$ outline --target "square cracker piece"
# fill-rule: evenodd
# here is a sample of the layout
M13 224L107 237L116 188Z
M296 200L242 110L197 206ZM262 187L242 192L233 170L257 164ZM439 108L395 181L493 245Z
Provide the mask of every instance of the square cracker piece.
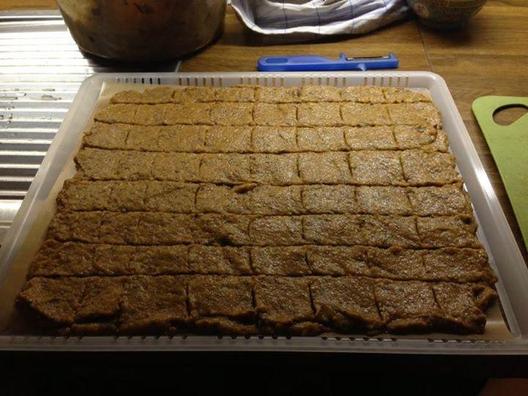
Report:
M310 215L308 216L303 216L303 227L304 237L307 241L319 244L334 245L363 245L383 247L399 246L402 247L420 247L420 241L418 237L414 218L410 217L358 215Z
M109 149L122 149L126 147L127 138L131 130L137 127L127 124L122 124L118 123L114 124L110 124L98 122L95 122L89 130L84 134L83 141L84 146Z
M271 332L288 330L289 326L293 325L300 322L313 321L314 317L311 304L308 279L283 277L269 277L257 277L255 285L255 299L257 312L264 328L268 328Z
M84 178L100 180L117 178L120 162L122 162L125 154L121 151L117 151L103 150L91 148L81 148L74 159L78 170L78 175Z
M327 245L356 245L363 244L364 240L361 230L361 225L357 216L349 215L308 215L303 217L302 229L305 238L309 243Z
M297 123L297 110L294 104L256 103L254 107L254 122L256 125L267 126L295 126Z
M382 89L385 99L387 103L402 103L427 102L431 102L431 98L429 94L408 89L402 88L387 87L383 87Z
M461 177L455 167L455 162L454 158L450 153L430 152L425 152L421 150L406 150L401 153L401 162L405 178L409 184L414 186L429 185L442 185L461 181Z
M300 101L299 94L300 89L297 87L269 87L260 86L256 87L255 96L257 102L268 103L292 103Z
M488 257L484 249L462 248L444 248L442 249L426 250L423 255L424 265L427 278L431 280L438 280L458 282L483 282L493 286L497 279L490 267Z
M250 239L248 234L248 230L253 217L249 216L244 216L225 214L200 214L202 215L188 217L188 228L195 227L194 234L192 238L192 243L200 243L222 245L246 245L250 244Z
M153 164L160 153L144 152L131 152L123 151L114 153L120 156L116 174L114 178L121 180L134 180L149 179L153 176L151 172L154 165Z
M174 90L173 88L166 86L159 86L161 87L148 88L142 91L130 90L122 91L117 93L111 98L110 103L125 103L148 104L168 103L172 102L172 98Z
M75 321L79 323L94 322L105 322L109 321L114 322L120 318L121 314L121 305L123 301L125 290L124 286L126 278L120 277L90 277L85 280L85 286L82 298L76 313Z
M352 174L352 178L356 183L364 185L407 185L400 161L400 153L393 151L368 151L363 151L349 152L349 158Z
M214 102L215 98L216 88L204 86L177 86L174 91L172 101L176 103L203 102Z
M208 103L183 103L181 104L170 104L164 105L163 120L164 125L188 124L192 125L199 124L212 124L214 104ZM218 112L221 110L216 110L215 117L219 117ZM227 114L223 113L226 118L230 116Z
M383 320L386 324L387 331L395 333L422 332L432 330L434 323L434 319L438 317L440 310L435 300L432 288L428 283L415 281L407 281L375 280L374 292L377 304Z
M120 149L152 151L165 151L164 148L160 148L159 144L158 144L160 132L164 126L146 126L132 125L124 143ZM116 126L121 124L115 124ZM170 128L169 126L164 128Z
M437 283L432 286L436 300L442 311L440 326L450 332L467 333L483 333L486 321L486 316L483 311L489 303L496 298L496 294L493 289L485 285L473 284L443 283Z
M294 152L298 151L296 135L296 131L294 127L274 127L258 126L253 129L252 138L253 151L260 153L271 153Z
M437 216L448 215L465 214L470 215L472 211L469 200L462 188L462 184L454 184L437 187L426 187L410 188L408 194L409 199L415 213L420 216Z
M302 186L302 201L307 213L313 214L334 213L357 213L358 207L356 200L356 187L349 185L322 185L308 185Z
M290 276L303 275L307 275L311 274L311 270L306 260L305 247L282 247L268 246L266 247L255 247L251 249L252 261L252 266L257 274L270 275L286 275Z
M214 126L207 129L204 140L204 146L203 151L211 153L247 152L251 151L251 143L252 127L246 126L241 126L237 127L233 126Z
M95 252L92 255L94 275L101 275L110 277L118 275L140 275L146 273L150 275L163 274L169 274L168 268L182 268L185 273L186 262L179 259L178 255L172 255L161 260L165 262L158 262L158 258L163 256L154 251L153 247L144 247L103 244L87 245L92 246ZM171 266L166 266L167 262L165 261L170 261Z
M195 319L206 317L222 317L242 319L252 319L255 315L255 310L253 306L252 284L252 280L249 278L226 276L198 276L189 281L189 300L191 316Z
M138 105L132 105L136 107L136 111L132 120L128 122L139 125L148 125L152 126L161 125L167 124L167 120L170 120L171 110L174 105L172 104L163 104L151 105L142 104Z
M200 274L248 274L252 273L250 262L250 253L248 247L213 246L193 245L189 248L189 266L190 272Z
M221 213L225 212L239 214L249 214L253 213L251 205L251 196L247 194L239 194L234 190L236 187L222 185L208 184L202 184L198 189L196 196L196 211L201 212L212 212Z
M62 189L58 195L57 200L58 207L73 210L115 210L120 207L119 203L114 201L112 194L116 183L100 181L89 181L73 178L65 181Z
M385 103L385 98L382 89L378 87L364 86L351 86L343 88L341 92L341 96L342 100L347 102L370 103Z
M195 238L205 239L210 236L201 234L195 228L190 215L168 213L154 212L110 213L106 212L101 225L100 239L105 243L116 244L147 245L164 245L190 242Z
M372 277L378 277L391 279L410 280L423 280L427 279L427 272L423 263L422 252L418 250L394 248L385 249L375 248L368 248L368 260L371 270Z
M356 329L363 330L379 329L382 325L382 321L377 309L373 289L372 281L367 278L346 276L348 277L319 277L314 279L310 286L316 318L320 321L330 324L339 330L349 332Z
M477 227L472 217L468 216L446 216L444 217L417 217L416 221L418 233L421 241L421 246L426 248L449 247L469 247L478 248L482 247L475 234Z
M86 278L74 278L70 277L62 278L52 278L34 277L27 281L17 298L17 303L26 305L50 322L55 326L60 326L69 325L74 322L76 313L80 303L84 289Z
M186 304L186 285L183 277L171 276L137 276L125 281L125 292L121 306L122 311L119 332L129 334L140 333L170 333L172 327L185 325L188 319Z
M200 167L199 165L200 176L199 181L217 183L242 183L251 181L250 166L251 168L251 159L249 155L239 154L203 154L200 158Z
M93 242L98 243L101 231L101 224L103 219L102 212L84 212L58 211L53 217L48 228L47 237L50 239L54 239L60 241L69 241L73 240L90 243Z
M244 126L239 127L229 126L222 127L220 126L215 126L207 129L205 136L204 151L213 153L244 152L250 152L252 148L251 142L252 136L252 127Z
M94 116L95 121L98 121L108 123L133 123L138 107L137 105L129 104L110 104L103 107L96 112Z
M181 182L194 181L200 181L201 172L200 165L201 163L201 156L196 154L188 153L156 153L150 170L154 179L162 181L177 181Z
M402 187L386 186L358 186L356 189L356 195L358 207L358 213L392 215L408 215L413 214L413 208L412 208L408 198L406 189Z
M250 159L251 180L255 182L263 184L282 185L299 184L301 181L298 174L298 154L255 154L250 156L251 160Z
M367 248L360 246L308 246L306 249L306 259L314 274L321 275L363 275L367 276L371 273L367 262Z
M253 219L249 225L249 236L252 243L256 245L276 245L280 246L297 245L304 243L302 218L298 216L267 216Z
M340 89L333 86L313 85L308 85L300 87L300 98L301 102L337 102L341 101Z
M269 215L294 214L304 212L301 197L301 186L269 186L252 184L251 183L232 186L201 185L196 196L196 209L200 212L226 212L240 214L254 214Z
M392 127L388 126L378 126L370 127L345 127L344 130L346 143L351 150L374 150L395 149L397 146L393 134Z
M233 87L214 88L214 100L221 102L253 102L255 99L255 87L251 86L231 86Z
M59 276L69 276L73 275L84 276L95 274L94 261L95 245L75 242L68 242L62 243L52 239L47 239L41 246L30 267L28 278L40 276L48 277Z
M383 247L403 247L414 248L420 246L420 239L416 227L415 219L410 216L364 215L355 216L361 235L364 245Z
M448 147L446 134L442 129L433 126L401 125L394 125L394 135L399 149L408 149L423 148L432 151L439 151L446 152Z
M180 274L189 272L187 261L187 246L183 245L159 246L138 246L104 245L99 244L95 245L94 264L94 268L97 274L109 276L122 275L159 275Z
M300 151L332 151L345 150L348 148L345 142L343 131L343 128L337 127L318 127L314 128L297 128L297 135L298 145Z
M206 136L212 127L200 125L177 125L173 126L166 126L158 127L157 140L157 147L159 151L188 152L200 152L204 150Z
M337 126L342 125L342 122L340 110L340 106L338 103L326 102L320 103L303 103L298 105L298 122L300 126Z
M219 102L211 105L211 121L216 125L253 125L253 103L241 103Z
M255 186L250 193L250 208L249 212L256 214L271 215L277 215L281 214L288 215L303 213L305 211L302 202L302 186Z
M354 126L383 125L390 125L391 121L385 104L380 104L347 103L343 103L341 107L342 120L345 125Z
M168 182L150 181L146 183L146 189L142 197L142 207L147 210L154 211L161 211L181 213L192 213L195 209L195 196L198 187L196 185L184 184L173 182Z
M435 106L431 103L404 103L400 104L388 104L387 107L392 122L397 125L409 125L432 126L436 127L441 126L441 117Z
M334 183L332 184L350 183L352 180L346 153L338 152L328 152L324 153L299 153L299 167L301 179L306 183Z
M100 182L101 184L108 185L108 184L113 185L109 202L107 203L106 208L102 208L99 210L106 210L131 211L138 210L136 211L146 210L145 202L147 187L150 183L149 181L111 181L107 182Z

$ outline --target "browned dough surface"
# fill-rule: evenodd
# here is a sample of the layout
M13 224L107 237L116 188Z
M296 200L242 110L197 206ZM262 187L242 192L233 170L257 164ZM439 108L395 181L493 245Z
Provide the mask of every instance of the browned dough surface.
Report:
M345 333L403 333L422 332L483 333L486 321L485 309L495 298L495 276L477 236L475 219L437 110L428 95L398 88L310 86L288 87L237 86L228 88L198 87L161 87L117 93L97 114L75 159L78 173L65 183L57 199L58 208L17 301L39 326L64 334L160 334L193 333L245 335L262 334L316 335L327 331Z

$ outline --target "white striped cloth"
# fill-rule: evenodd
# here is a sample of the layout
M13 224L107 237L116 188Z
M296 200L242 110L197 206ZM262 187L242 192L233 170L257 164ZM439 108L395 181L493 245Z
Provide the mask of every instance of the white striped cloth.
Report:
M270 34L311 33L322 35L343 34L359 34L371 31L402 18L407 14L408 8L405 0L231 0L231 4L242 20L250 29L259 33Z

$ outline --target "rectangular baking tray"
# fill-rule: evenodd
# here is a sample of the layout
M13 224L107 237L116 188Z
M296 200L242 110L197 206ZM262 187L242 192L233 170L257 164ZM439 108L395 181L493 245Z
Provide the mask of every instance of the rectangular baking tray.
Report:
M25 198L0 251L0 318L0 350L126 351L170 350L193 351L256 351L439 354L528 354L528 270L494 191L444 80L438 75L428 72L390 72L258 73L126 73L96 74L83 83L50 148ZM232 337L200 336L163 336L157 337L127 336L81 337L39 336L10 334L5 328L7 313L13 309L15 296L22 286L32 254L27 246L38 245L35 235L37 229L42 235L53 214L47 209L58 193L69 168L80 144L83 132L91 121L93 113L103 91L114 84L129 84L138 88L147 85L226 86L241 84L254 84L266 86L322 85L351 86L365 85L401 87L428 91L441 114L444 128L449 138L450 146L471 198L479 227L478 236L489 254L491 264L498 276L497 290L501 304L495 304L496 316L504 318L509 329L507 336L464 336L433 334L400 336L386 335L371 337L361 335L351 336L290 337L274 336Z

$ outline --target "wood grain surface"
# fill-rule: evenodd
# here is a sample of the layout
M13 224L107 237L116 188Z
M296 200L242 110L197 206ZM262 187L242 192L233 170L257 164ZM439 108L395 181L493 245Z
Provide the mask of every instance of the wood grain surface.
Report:
M355 55L385 54L390 51L396 53L400 59L400 70L429 70L439 74L445 78L474 143L494 186L521 248L527 257L517 224L496 167L471 110L471 104L475 98L485 95L528 96L528 0L490 0L464 29L449 31L437 31L426 28L411 18L366 35L354 37L338 37L322 40L304 36L295 43L289 43L290 37L271 37L256 34L246 29L231 9L227 11L224 33L217 41L204 50L186 59L183 64L181 71L253 71L258 57L264 55L289 54L318 54L336 57L339 52ZM55 2L51 0L0 0L0 9L29 8L55 8Z

